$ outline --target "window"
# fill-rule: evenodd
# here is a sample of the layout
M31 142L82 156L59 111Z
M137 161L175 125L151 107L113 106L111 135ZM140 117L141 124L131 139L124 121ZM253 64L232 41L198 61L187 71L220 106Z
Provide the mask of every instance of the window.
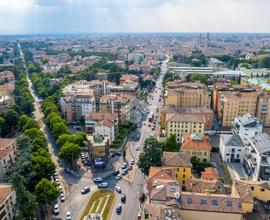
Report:
M261 188L260 191L264 192L266 190L263 188Z
M201 199L200 202L200 204L207 204L207 200L203 199Z
M182 184L185 185L185 180L184 181L183 179Z
M232 201L226 201L227 206L232 206Z
M187 198L187 203L192 204L192 198Z
M185 174L183 174L183 178L185 178Z
M185 168L183 168L183 173L185 173Z
M217 206L218 205L218 201L216 200L212 200L212 205L213 205Z
M254 186L252 186L250 187L253 192L254 190Z

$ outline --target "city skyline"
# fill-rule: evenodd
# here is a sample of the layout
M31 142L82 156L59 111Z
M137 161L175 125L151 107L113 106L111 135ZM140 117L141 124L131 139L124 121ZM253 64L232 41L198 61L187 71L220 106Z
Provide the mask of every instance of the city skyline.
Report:
M136 1L110 0L95 1L77 0L61 0L55 1L49 0L12 0L8 2L0 0L0 34L28 34L95 33L136 32L215 32L270 33L270 27L267 23L270 19L269 11L270 7L270 2L265 0L253 1L255 0L222 0L218 1L210 0L193 0L189 1L183 0L168 0L164 1L158 0L143 1L143 0Z

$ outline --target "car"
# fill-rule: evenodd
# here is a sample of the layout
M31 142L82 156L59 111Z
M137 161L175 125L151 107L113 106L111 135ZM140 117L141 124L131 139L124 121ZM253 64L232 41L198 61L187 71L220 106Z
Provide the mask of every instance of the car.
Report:
M124 203L126 202L126 195L125 194L121 194L121 202Z
M142 215L141 211L140 210L137 214L138 219L141 219Z
M90 192L90 188L91 187L87 186L85 187L81 190L81 194L85 194L89 192Z
M60 201L63 202L65 202L65 198L62 192L60 196Z
M96 177L92 180L95 182L102 182L103 181L102 177Z
M128 165L128 170L133 170L131 169L133 168L131 164L129 167Z
M124 165L126 168L128 166L128 162L124 161L122 165Z
M154 125L152 128L152 131L156 130L155 129Z
M123 176L127 174L127 169L123 169L121 172L122 177Z
M133 158L130 162L131 165L134 165L135 162Z
M103 182L99 184L98 183L98 188L107 188L108 187L108 183L107 182Z
M62 192L63 194L63 190L62 186L58 186L58 188L61 194Z
M122 177L123 176L119 173L115 178L116 180L120 180Z
M120 173L119 170L115 170L113 173L114 176L116 176Z
M116 212L117 214L121 214L122 209L122 205L120 204L118 204L116 208Z
M213 167L217 167L217 164L214 162L211 163Z
M70 211L67 211L66 214L66 220L72 220L72 216Z
M59 209L59 205L57 204L55 204L54 207L53 211L54 215L58 215L60 211Z
M141 192L139 196L139 200L142 204L145 200L145 194Z
M136 151L140 150L139 149L139 145L136 146Z
M115 186L114 190L115 188L115 192L116 191L119 193L121 193L121 188L119 186Z
M60 183L59 179L55 179L55 181L58 187L59 185L60 187Z

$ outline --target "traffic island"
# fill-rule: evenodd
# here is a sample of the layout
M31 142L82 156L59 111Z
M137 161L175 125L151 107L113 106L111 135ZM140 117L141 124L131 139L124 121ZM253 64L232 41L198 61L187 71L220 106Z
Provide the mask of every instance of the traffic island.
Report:
M97 216L97 215L101 216L103 220L107 220L111 209L113 205L115 199L115 195L114 192L106 190L96 190L98 191L94 192L89 201L80 219L81 220L85 220L90 219L90 216Z

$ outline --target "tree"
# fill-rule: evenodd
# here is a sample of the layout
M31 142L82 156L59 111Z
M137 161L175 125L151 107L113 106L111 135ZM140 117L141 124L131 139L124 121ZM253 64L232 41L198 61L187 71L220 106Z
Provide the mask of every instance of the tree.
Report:
M65 123L63 122L57 122L59 123L52 124L52 132L55 138L58 138L60 135L65 134L69 134L69 131Z
M86 144L84 143L86 139L86 133L84 132L79 132L74 135L75 143L79 145L79 146L83 146Z
M35 196L27 190L25 186L26 182L23 176L22 176L15 172L15 173L12 174L10 180L13 186L16 193L16 205L18 209L18 219L34 219L36 216L37 205L35 200Z
M55 165L52 160L50 156L45 156L38 154L40 155L34 156L32 158L32 164L33 170L36 174L36 179L39 180L43 178L47 178L49 179L55 171Z
M36 128L39 129L39 125L38 121L37 121L33 119L29 119L26 123L22 128L23 131L25 131L32 128Z
M5 125L5 123L6 123L4 118L0 116L0 138L3 132L3 129Z
M6 123L12 127L16 126L18 124L19 116L17 112L12 109L8 109L5 114L5 117Z
M192 156L194 157L191 157L191 161L193 169L199 174L207 167L212 167L212 164L208 162L201 162L196 156Z
M70 143L74 143L75 141L75 136L71 134L63 134L59 136L57 142L57 143L59 146L63 146L64 144L68 142Z
M176 140L176 136L175 135L171 135L166 141L164 144L162 150L163 148L163 151L175 152L179 151L179 146L181 145L177 144Z
M73 167L75 162L79 157L80 153L80 146L77 144L67 142L61 149L58 155L59 157L60 158L64 160Z
M264 57L260 59L259 62L259 67L262 68L270 68L270 57Z
M24 114L20 116L19 120L19 124L21 128L32 118L29 117L25 114Z
M141 153L139 157L138 166L142 172L146 175L148 175L150 167L153 166L161 166L162 162L162 150L158 142L155 138L150 138L146 139L143 152Z
M37 200L38 203L44 205L51 204L59 197L60 193L55 183L45 178L44 178L39 181L35 188L35 192Z

